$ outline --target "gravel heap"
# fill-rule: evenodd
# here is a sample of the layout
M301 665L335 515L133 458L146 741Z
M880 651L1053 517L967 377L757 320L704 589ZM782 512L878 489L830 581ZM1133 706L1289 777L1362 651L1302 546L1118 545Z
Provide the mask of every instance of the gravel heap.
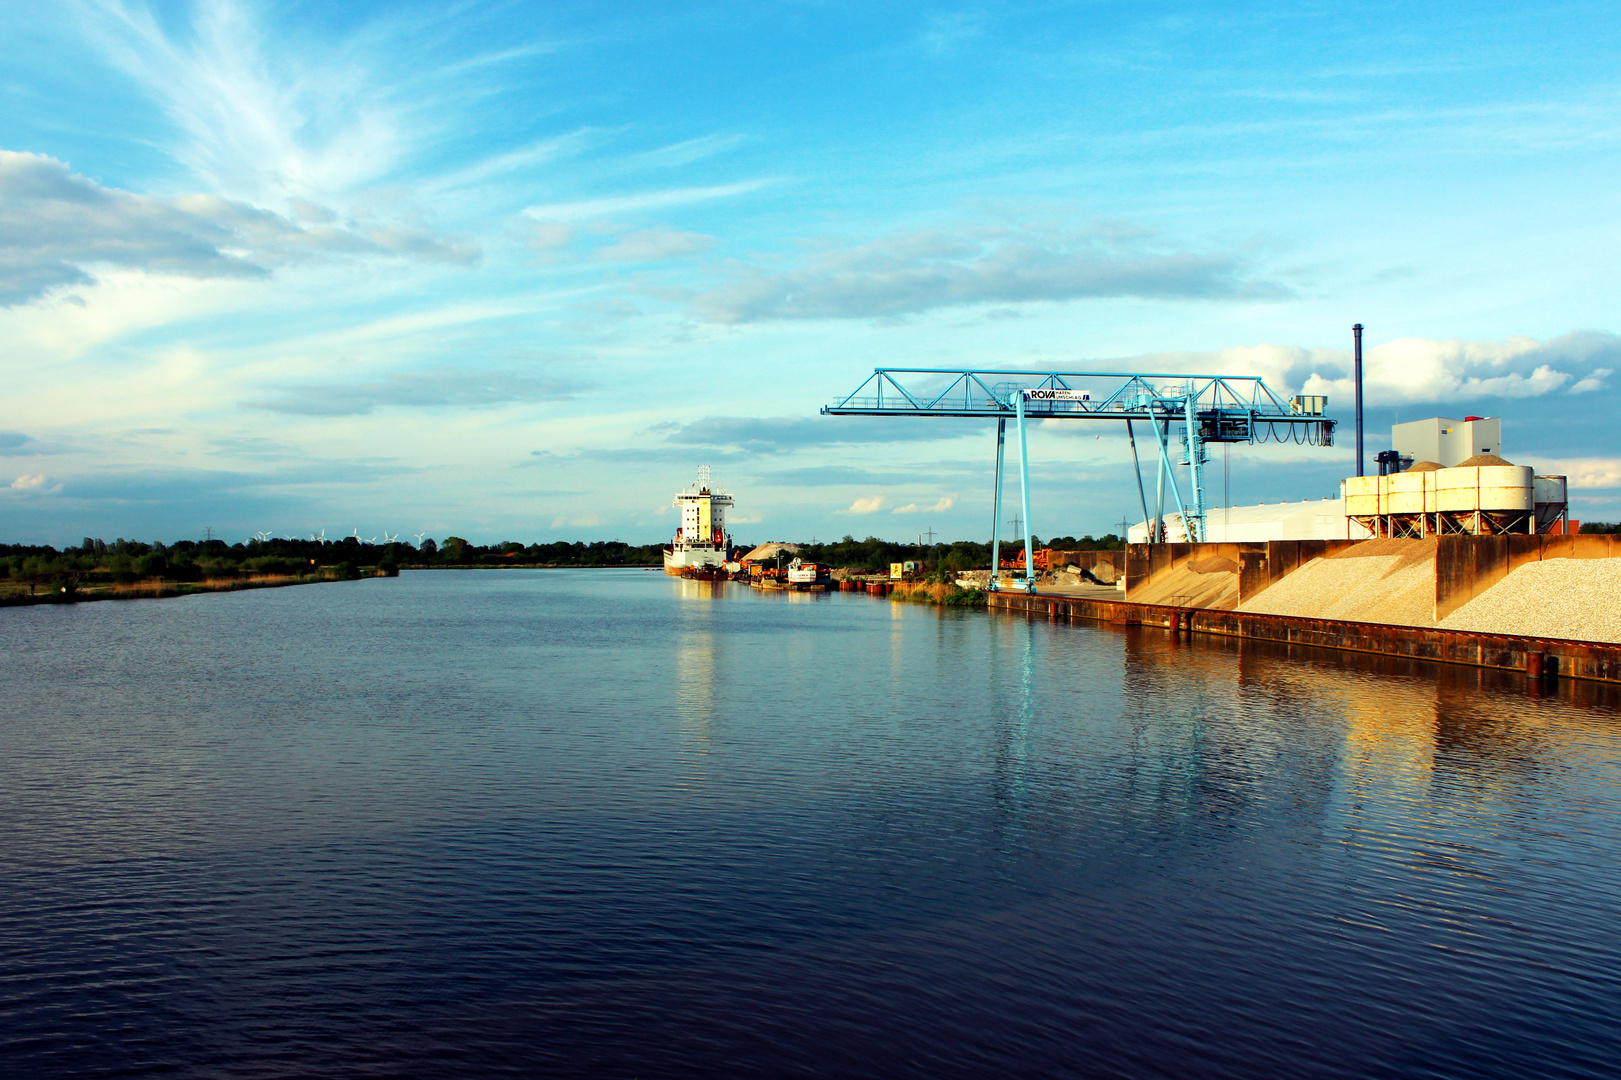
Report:
M1129 597L1132 603L1161 604L1206 609L1231 610L1236 606L1238 594L1238 576L1236 563L1220 558L1191 560L1176 568L1157 575L1144 588L1132 590Z
M1535 636L1621 644L1621 559L1550 559L1523 565L1437 624L1443 628L1477 632Z
M1242 611L1288 616L1428 627L1434 624L1436 538L1421 540L1370 540L1325 557L1314 559L1238 607Z

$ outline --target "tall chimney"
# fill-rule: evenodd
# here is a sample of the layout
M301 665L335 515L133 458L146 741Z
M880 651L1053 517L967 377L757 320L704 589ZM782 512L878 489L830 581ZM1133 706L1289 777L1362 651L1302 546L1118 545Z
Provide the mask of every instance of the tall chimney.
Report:
M1359 323L1353 326L1354 342L1355 417L1356 461L1356 474L1359 478L1364 475L1364 437L1362 344L1363 326Z

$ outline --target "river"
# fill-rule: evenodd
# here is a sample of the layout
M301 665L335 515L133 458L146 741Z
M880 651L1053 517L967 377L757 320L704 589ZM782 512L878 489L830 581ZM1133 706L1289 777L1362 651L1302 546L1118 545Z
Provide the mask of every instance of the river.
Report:
M1611 1076L1621 1055L1621 702L1614 688L1570 682L1533 696L1521 677L1356 656L891 603L857 594L763 594L636 571L412 571L399 578L182 598L0 610L0 1072L18 1076L791 1076L1450 1077Z

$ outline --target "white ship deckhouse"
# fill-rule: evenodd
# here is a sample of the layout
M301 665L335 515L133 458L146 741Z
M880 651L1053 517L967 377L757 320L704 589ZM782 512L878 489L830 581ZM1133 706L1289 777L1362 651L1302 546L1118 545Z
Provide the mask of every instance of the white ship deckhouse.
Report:
M667 574L680 575L701 568L718 568L727 561L731 539L725 528L725 510L734 504L732 495L711 487L709 466L701 466L696 483L675 496L674 505L681 511L681 520L672 544L665 550L664 565Z

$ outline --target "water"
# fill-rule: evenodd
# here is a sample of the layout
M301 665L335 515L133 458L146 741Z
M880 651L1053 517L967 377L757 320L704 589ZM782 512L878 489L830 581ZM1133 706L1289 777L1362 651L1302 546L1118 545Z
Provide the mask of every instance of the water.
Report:
M1621 1054L1621 702L1612 688L1572 683L1538 698L1511 676L1318 653L900 605L856 595L784 596L625 571L457 572L176 600L0 610L0 1072L18 1076L531 1075L626 1076L1609 1076Z

